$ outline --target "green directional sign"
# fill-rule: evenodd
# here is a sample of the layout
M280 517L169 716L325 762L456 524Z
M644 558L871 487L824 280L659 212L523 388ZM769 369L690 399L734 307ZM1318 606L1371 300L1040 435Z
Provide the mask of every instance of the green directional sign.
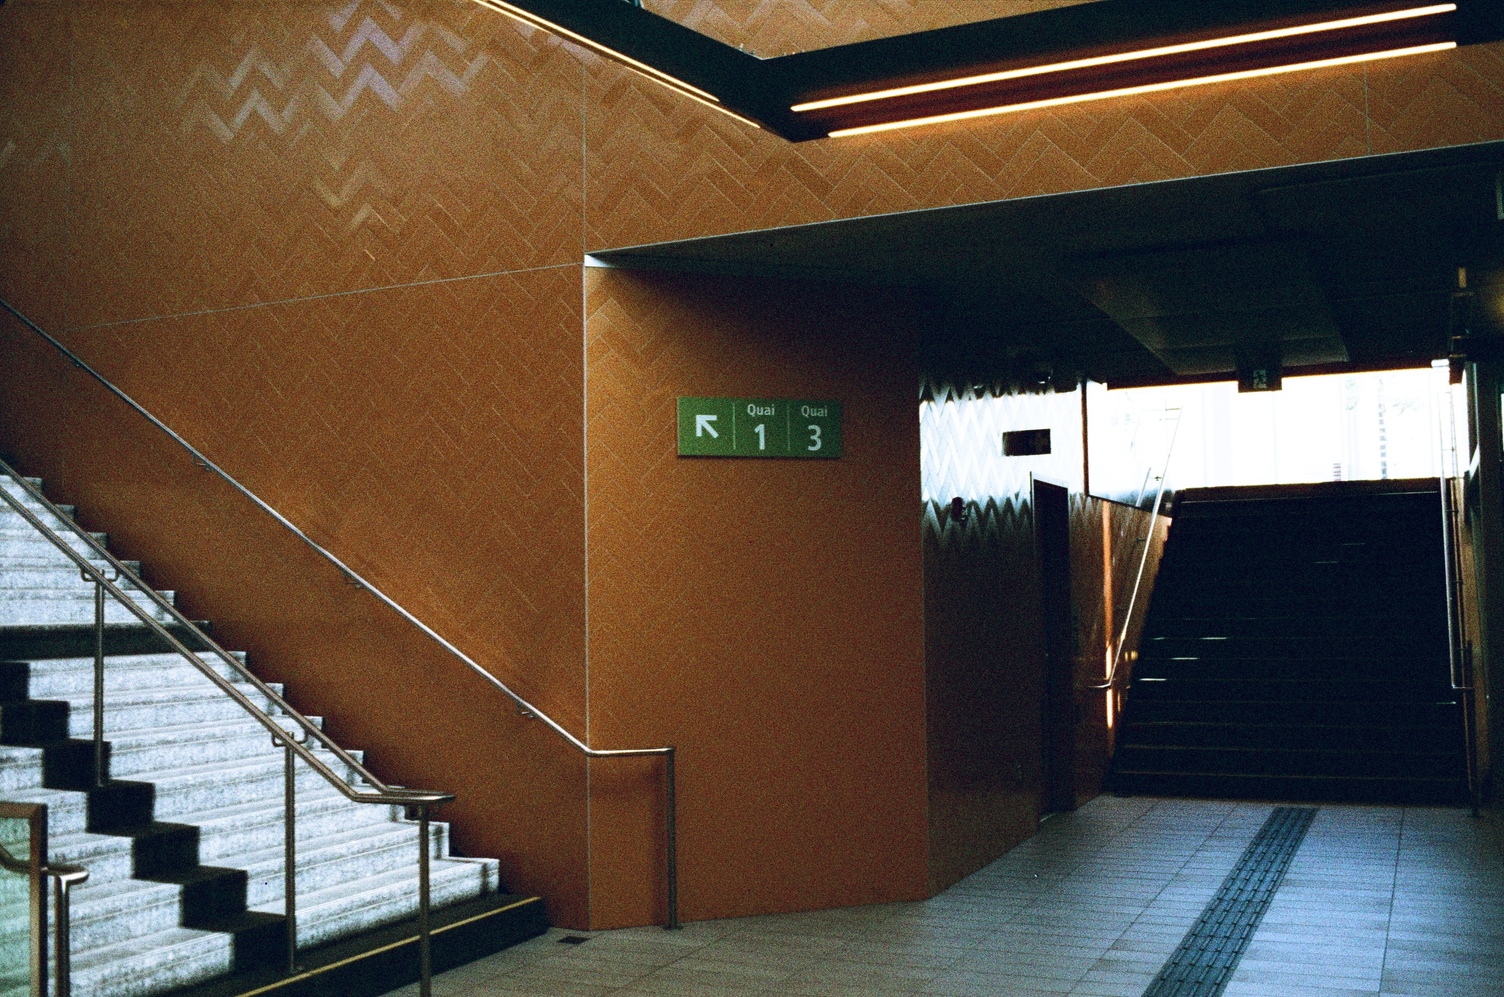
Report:
M722 457L840 458L842 454L841 412L840 402L781 399L682 397L678 399L678 452L679 456Z

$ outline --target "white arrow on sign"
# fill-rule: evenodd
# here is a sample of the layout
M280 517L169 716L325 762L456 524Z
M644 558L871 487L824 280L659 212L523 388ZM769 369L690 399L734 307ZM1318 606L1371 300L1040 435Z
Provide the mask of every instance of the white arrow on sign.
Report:
M702 437L707 431L712 438L718 438L719 434L712 424L719 418L715 415L696 414L696 437Z

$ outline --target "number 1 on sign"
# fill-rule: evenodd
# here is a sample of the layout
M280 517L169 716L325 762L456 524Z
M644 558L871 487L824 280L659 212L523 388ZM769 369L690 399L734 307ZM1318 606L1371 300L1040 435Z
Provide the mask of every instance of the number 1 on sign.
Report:
M760 423L755 426L754 429L758 436L759 442L759 450L766 450L766 425Z

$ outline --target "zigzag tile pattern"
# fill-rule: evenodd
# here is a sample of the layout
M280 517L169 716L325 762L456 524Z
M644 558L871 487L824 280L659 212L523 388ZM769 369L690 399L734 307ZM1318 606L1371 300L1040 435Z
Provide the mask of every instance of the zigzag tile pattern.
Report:
M1014 16L1089 2L1095 0L877 0L657 0L645 0L646 9L731 45L740 47L763 58L990 19Z
M677 98L615 66L591 59L587 91L588 239L595 249L742 230L1360 155L1369 149L1362 67L1347 67L1244 84L1209 86L1144 98L1128 98L858 138L790 144Z
M955 496L980 505L990 499L1029 495L1031 473L1080 490L1082 471L1080 396L1078 392L979 392L972 385L960 389L946 385L918 405L921 436L921 496L924 502L947 506ZM1002 455L1003 432L1045 428L1052 430L1052 453L1038 457L1011 457Z
M540 33L523 31L471 4L353 0L336 6L297 4L88 4L75 8L80 129L70 206L79 279L100 291L81 298L68 321L77 326L579 260L580 66L568 48Z

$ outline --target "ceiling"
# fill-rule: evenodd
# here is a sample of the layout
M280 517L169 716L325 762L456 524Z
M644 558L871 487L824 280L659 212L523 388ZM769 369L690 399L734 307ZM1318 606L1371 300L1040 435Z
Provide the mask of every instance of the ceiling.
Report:
M630 67L682 96L793 141L810 141L1113 97L1382 58L1411 57L1504 38L1504 5L1497 0L1175 0L1107 0L1093 3L1038 0L1022 15L1008 0L924 0L926 15L908 23L930 27L902 34L901 22L854 35L867 39L762 59L720 39L738 35L715 30L694 0L627 0L475 0L483 6L549 31ZM742 12L744 28L760 23L776 37L793 18L786 3L741 0L726 13ZM854 0L826 0L818 12L854 26L860 21Z
M609 266L906 287L938 309L928 362L1000 367L1025 361L1111 383L1162 383L1233 376L1240 365L1277 351L1287 373L1414 366L1448 355L1449 324L1471 324L1479 336L1504 335L1504 142L917 211L597 252L594 259ZM1457 312L1458 267L1467 267L1476 306Z

